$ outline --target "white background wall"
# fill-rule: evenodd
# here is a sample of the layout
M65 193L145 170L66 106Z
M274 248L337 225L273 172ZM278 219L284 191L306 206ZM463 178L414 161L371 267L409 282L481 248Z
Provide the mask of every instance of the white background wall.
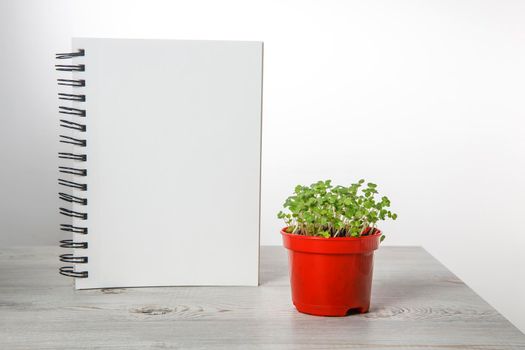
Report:
M525 218L525 136L525 1L460 1L456 0L416 1L203 1L4 1L0 1L0 245L53 244L59 239L56 191L57 107L53 53L68 49L71 36L200 39L261 40L265 42L262 244L280 244L276 212L295 184L330 178L345 185L362 177L380 184L380 190L390 197L400 220L383 225L391 245L422 245L514 323L525 331Z

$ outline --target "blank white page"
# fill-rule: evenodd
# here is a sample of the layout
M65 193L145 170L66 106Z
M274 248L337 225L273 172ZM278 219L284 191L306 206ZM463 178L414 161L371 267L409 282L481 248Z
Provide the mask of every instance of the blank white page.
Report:
M73 49L85 49L85 56L73 59L74 64L85 64L85 72L74 72L74 78L86 79L86 103L73 103L86 110L88 208L77 208L88 212L88 235L75 235L75 239L89 242L86 250L77 249L74 254L89 256L88 264L77 265L77 270L87 270L90 277L76 280L76 288L196 285L258 285L262 64L262 42L254 42L101 39L74 38Z

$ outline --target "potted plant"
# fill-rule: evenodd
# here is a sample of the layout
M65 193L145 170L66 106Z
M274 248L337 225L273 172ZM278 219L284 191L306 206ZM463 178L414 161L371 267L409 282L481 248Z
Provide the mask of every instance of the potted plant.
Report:
M332 186L331 180L317 182L309 186L296 186L294 194L286 199L284 206L287 210L278 212L278 218L283 219L287 225L281 231L284 247L288 249L292 300L298 311L309 314L327 316L344 316L354 312L365 313L369 311L373 264L373 253L385 237L376 225L380 220L391 219L395 220L398 215L389 211L390 201L386 196L376 199L378 185L361 180L347 187L341 186Z

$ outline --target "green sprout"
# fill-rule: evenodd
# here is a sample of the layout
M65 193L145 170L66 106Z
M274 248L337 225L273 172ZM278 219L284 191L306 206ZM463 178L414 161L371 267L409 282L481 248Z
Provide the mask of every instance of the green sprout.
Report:
M277 216L287 224L287 233L309 236L316 236L328 238L333 237L357 237L374 234L377 222L389 219L396 220L397 215L389 210L391 202L386 196L376 199L378 193L376 184L368 183L364 186L366 180L362 179L348 187L340 186L332 186L331 180L319 181L309 186L296 186L293 195L287 198L283 205L287 212L280 211ZM386 237L382 235L380 241Z

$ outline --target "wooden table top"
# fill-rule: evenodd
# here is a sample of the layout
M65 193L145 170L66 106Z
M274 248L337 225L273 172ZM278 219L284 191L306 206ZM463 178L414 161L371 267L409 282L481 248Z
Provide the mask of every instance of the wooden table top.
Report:
M420 247L381 247L376 254L371 311L366 314L338 318L318 317L298 313L291 303L286 255L283 247L261 247L261 285L257 287L186 287L111 289L75 291L71 280L57 273L59 248L53 247L24 247L0 249L0 349L215 349L351 349L355 348L372 349L525 349L525 336L442 265Z

